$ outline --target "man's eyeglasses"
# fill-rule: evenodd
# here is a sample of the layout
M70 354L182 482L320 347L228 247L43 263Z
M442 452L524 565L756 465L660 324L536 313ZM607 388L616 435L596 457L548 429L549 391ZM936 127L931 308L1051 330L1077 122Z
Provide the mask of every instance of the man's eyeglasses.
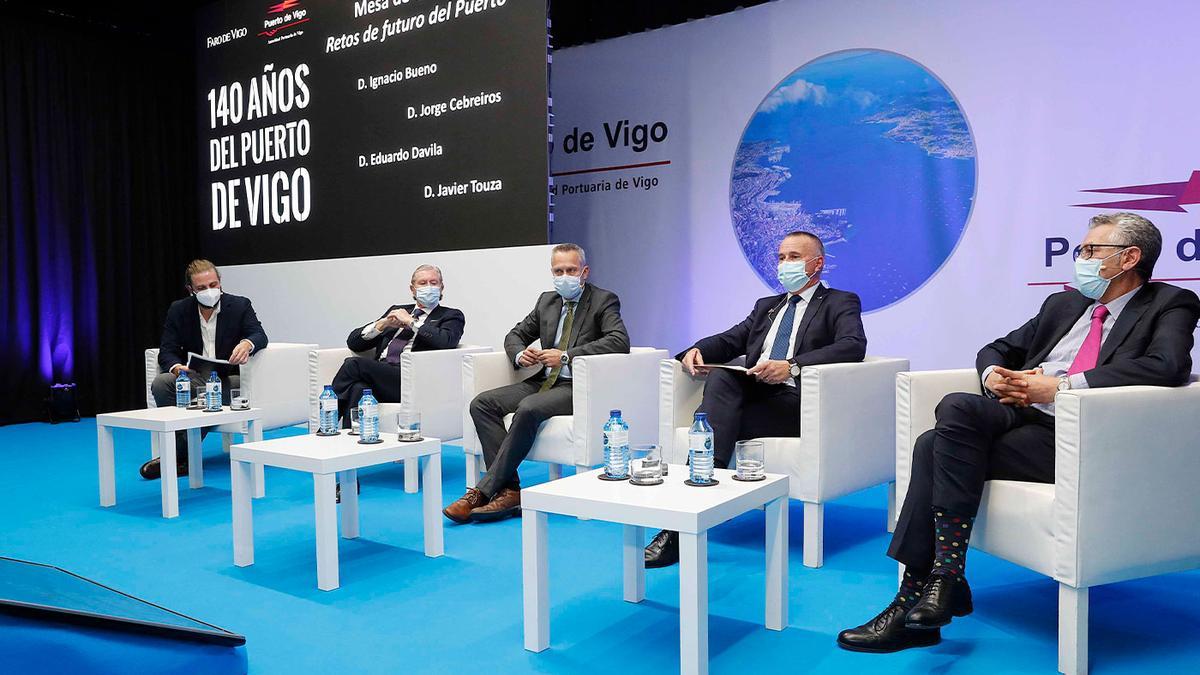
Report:
M1131 245L1125 244L1086 244L1077 246L1073 249L1073 259L1078 259L1081 257L1086 260L1092 259L1096 254L1096 249L1105 248L1127 248Z

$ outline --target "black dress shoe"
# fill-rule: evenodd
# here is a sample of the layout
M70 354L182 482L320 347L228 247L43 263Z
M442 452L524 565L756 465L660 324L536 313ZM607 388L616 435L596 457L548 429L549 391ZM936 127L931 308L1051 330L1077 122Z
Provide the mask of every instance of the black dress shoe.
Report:
M679 538L677 532L662 530L656 535L645 549L644 555L645 567L649 569L667 567L679 562Z
M940 630L913 630L905 626L906 607L894 601L878 615L863 625L842 631L837 638L838 645L844 649L861 652L878 653L889 653L912 648L933 646L941 642Z
M966 616L973 611L971 591L964 577L945 574L930 574L919 600L906 616L905 623L907 628L921 630L934 629L949 624L952 618Z
M140 467L139 472L142 477L147 480L157 480L161 478L161 470L159 458L155 458L147 462ZM177 477L183 477L188 476L188 465L186 461L177 464Z

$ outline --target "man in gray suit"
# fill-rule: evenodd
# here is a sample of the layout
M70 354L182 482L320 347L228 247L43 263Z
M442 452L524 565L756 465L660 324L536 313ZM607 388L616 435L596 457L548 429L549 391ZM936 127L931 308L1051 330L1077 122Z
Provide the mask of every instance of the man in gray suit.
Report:
M579 245L563 243L552 249L551 268L555 290L541 294L532 312L512 329L505 339L505 349L515 369L541 365L533 375L519 383L484 392L471 401L470 410L488 470L482 481L442 512L456 523L494 521L516 515L520 512L520 488L517 468L529 452L540 424L552 416L572 414L571 360L586 355L629 352L629 338L620 314L620 302L615 293L585 283L589 273L584 251ZM503 420L510 412L515 415L506 433ZM541 341L542 349L529 347L535 340Z

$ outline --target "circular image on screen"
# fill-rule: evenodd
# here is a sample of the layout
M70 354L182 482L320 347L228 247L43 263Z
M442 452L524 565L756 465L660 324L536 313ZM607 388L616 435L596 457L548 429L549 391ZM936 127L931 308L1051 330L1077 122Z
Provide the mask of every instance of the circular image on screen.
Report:
M778 243L786 232L802 229L818 235L826 245L826 281L834 287L858 293L865 311L878 310L901 300L927 282L949 258L966 228L974 196L976 180L976 149L966 118L948 88L924 66L898 54L875 50L852 50L827 54L795 70L768 93L749 120L738 147L732 169L730 195L732 223L745 258L765 284L777 292L784 291L776 277Z

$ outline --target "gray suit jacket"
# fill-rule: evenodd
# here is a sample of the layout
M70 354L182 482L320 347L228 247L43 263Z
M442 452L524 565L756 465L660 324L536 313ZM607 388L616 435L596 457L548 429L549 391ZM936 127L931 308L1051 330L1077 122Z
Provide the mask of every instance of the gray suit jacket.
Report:
M628 353L630 349L629 337L620 314L620 301L615 293L586 283L575 310L572 329L566 352L571 359L587 355L611 353ZM540 340L543 349L556 348L555 339L564 302L557 292L549 291L539 296L534 309L509 332L504 343L509 360L516 369L516 356L535 340Z

